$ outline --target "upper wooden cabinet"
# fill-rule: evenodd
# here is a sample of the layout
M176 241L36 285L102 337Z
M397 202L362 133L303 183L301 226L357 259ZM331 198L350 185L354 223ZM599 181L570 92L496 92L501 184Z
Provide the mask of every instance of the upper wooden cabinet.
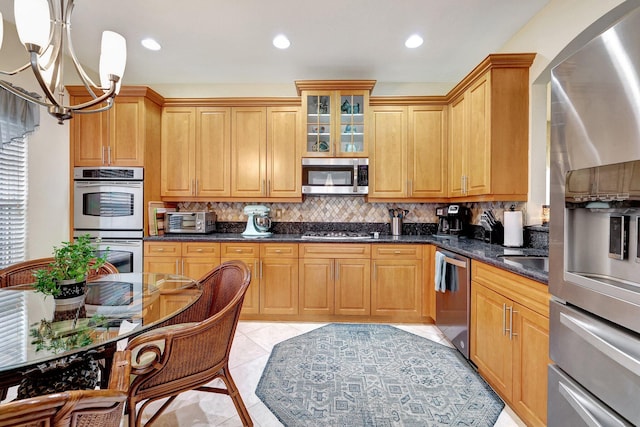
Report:
M449 105L450 123L449 148L449 197L462 197L469 201L480 200L495 200L526 201L528 190L528 127L529 105L529 69L535 54L497 54L490 55L450 92L451 101Z
M231 113L230 108L220 107L165 107L162 113L162 130L161 193L162 197L207 198L230 196L230 133Z
M365 135L368 119L369 95L376 81L296 81L296 86L301 97L305 132L306 136L302 151L302 157L365 157L369 154Z
M370 183L369 199L396 199L401 198L419 200L443 199L447 197L447 175L446 170L447 150L446 127L446 109L445 105L421 106L398 106L375 106L371 108L371 123L368 131L371 136Z
M255 200L274 199L292 201L301 200L301 170L300 149L302 136L300 106L284 106L271 107L259 106L234 107L200 106L167 106L162 111L162 141L161 192L163 199L179 201L190 200Z
M112 108L102 113L76 114L70 122L70 135L72 151L73 166L145 166L149 163L146 159L157 154L160 141L160 117L163 98L148 87L122 87ZM91 99L83 86L67 86L71 104L86 102Z

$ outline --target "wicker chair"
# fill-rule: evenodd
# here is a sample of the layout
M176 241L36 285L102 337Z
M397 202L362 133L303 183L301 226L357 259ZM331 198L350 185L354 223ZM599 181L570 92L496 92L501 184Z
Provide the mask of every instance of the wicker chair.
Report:
M149 404L159 399L168 398L154 415L149 419L148 424L153 423L180 393L190 390L202 391L226 394L231 397L244 426L252 426L253 423L229 371L228 364L230 351L245 293L250 283L251 275L249 268L242 261L228 261L217 267L207 276L211 281L209 316L201 322L163 327L143 334L131 340L127 348L132 351L132 374L134 378L131 385L128 403L129 427L140 427L142 415ZM222 380L226 388L204 386L218 377ZM139 402L143 402L137 412L135 407Z
M31 283L35 280L33 275L34 271L48 267L54 260L52 257L50 258L42 258L25 261L14 264L0 270L0 288ZM96 271L92 270L90 273L89 278L97 276L118 273L117 268L112 264L107 262Z
M120 427L129 387L131 365L130 361L131 355L129 351L115 353L108 389L71 391L40 396L27 399L14 401L0 405L0 426L4 427L13 426L30 426L79 427L83 426L100 427Z

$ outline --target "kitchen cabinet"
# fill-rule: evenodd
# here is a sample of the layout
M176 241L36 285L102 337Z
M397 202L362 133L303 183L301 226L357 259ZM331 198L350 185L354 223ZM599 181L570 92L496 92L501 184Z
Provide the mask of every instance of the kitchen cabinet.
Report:
M221 243L222 260L239 259L254 265L252 279L245 301L249 301L246 311L244 303L242 314L281 315L298 315L298 245L289 243L229 243ZM258 309L256 314L256 300Z
M310 315L327 315L366 316L370 314L370 256L371 246L367 244L330 244L319 243L315 244L301 244L299 266L300 275L299 310L301 316Z
M296 86L302 99L302 108L304 120L305 140L302 152L302 157L368 157L368 151L366 139L366 133L369 99L370 92L373 88L375 81L296 81Z
M480 374L529 426L546 426L547 376L547 365L551 362L548 355L549 345L549 293L546 285L480 262L472 261L471 308L471 333L470 341L471 359L476 365Z
M149 157L158 156L158 149L160 142L160 124L162 97L147 87L130 87L124 86L114 101L114 106L103 113L76 114L70 122L70 135L72 151L73 166L147 166ZM77 104L91 100L83 86L67 86L71 104Z
M436 320L436 294L434 281L435 275L435 259L436 245L426 245L423 249L423 267L424 279L423 284L422 317L426 319Z
M371 107L371 121L370 130L371 138L370 185L369 200L397 200L398 198L420 200L446 199L448 195L447 190L447 170L446 107L441 105L429 106L377 106Z
M235 198L262 199L266 198L281 199L301 199L301 158L300 154L301 140L301 119L299 107L232 107L231 181L231 196Z
M373 244L372 249L371 311L371 316L382 316L390 318L395 321L414 320L418 319L422 316L423 260L423 245L416 245Z
M230 196L231 108L221 107L165 107L162 112L162 132L161 193L162 197L179 197L188 199L199 198L209 199Z
M197 280L220 264L220 243L214 242L144 242L144 252L143 271L148 272L174 274L179 274L187 276Z
M287 105L270 107L260 106L231 107L217 106L197 107L180 105L164 107L162 114L162 140L161 195L164 200L180 201L191 200L214 200L247 201L271 199L281 201L301 201L301 171L300 148L302 137L300 107Z
M492 54L450 92L451 100L449 104L450 128L448 157L449 161L449 196L471 201L482 200L526 201L528 190L528 102L529 90L528 71L535 54Z

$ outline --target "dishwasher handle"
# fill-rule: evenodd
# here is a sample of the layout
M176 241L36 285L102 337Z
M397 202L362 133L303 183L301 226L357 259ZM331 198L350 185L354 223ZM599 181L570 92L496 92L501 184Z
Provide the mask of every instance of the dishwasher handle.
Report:
M445 256L444 261L449 264L466 269L467 267L467 262L462 260L460 260Z

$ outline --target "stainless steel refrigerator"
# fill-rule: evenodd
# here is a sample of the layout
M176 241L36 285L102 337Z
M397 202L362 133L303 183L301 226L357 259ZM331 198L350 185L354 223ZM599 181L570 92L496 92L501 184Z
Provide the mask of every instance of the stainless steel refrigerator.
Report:
M548 398L548 426L588 426L640 425L640 80L640 9L636 9L552 70L551 139L551 199L549 287L552 295L550 315L550 356L554 363L549 367Z

